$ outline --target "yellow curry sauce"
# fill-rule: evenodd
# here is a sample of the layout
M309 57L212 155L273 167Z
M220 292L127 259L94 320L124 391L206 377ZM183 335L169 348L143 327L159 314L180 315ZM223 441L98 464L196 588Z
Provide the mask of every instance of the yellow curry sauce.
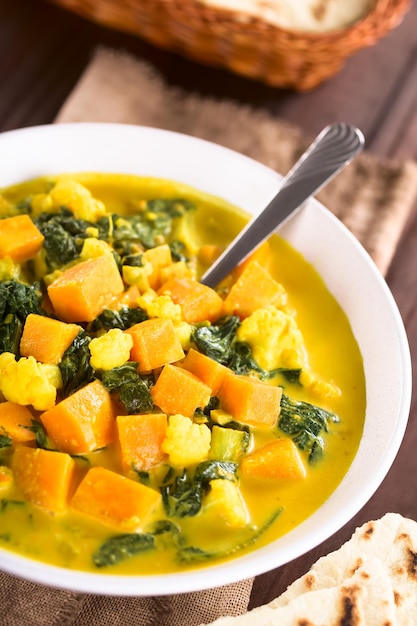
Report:
M235 457L236 471L231 481L220 476L216 484L232 482L238 493L240 512L222 515L209 482L204 486L200 510L192 515L170 513L159 500L150 514L133 529L106 523L71 506L72 494L91 467L104 467L158 492L169 480L170 456L163 444L163 460L143 471L122 467L118 440L95 450L71 454L75 468L66 508L57 512L27 501L13 473L13 457L17 447L38 447L40 439L23 442L12 441L0 418L0 464L5 478L0 487L0 547L32 558L68 568L100 573L153 574L203 566L264 545L289 531L315 511L337 487L353 460L362 434L366 400L362 358L346 317L312 266L284 240L275 235L260 261L285 295L274 305L292 320L293 336L284 338L290 347L285 356L295 377L276 372L267 377L259 373L277 369L275 335L258 319L258 326L241 315L237 339L262 361L259 371L248 371L242 375L280 389L292 402L301 401L337 416L338 421L330 420L317 436L323 444L322 454L311 462L311 445L303 450L292 443L302 467L301 474L288 478L273 476L261 477L242 472L242 459L278 439L293 439L295 435L281 430L276 421L273 425L245 424L249 435L249 447ZM241 211L223 201L170 181L109 174L80 174L69 177L92 193L80 193L80 186L65 191L67 177L63 177L65 202L51 196L57 180L53 177L31 181L5 189L0 195L0 218L6 218L27 212L35 221L42 212L60 212L60 205L87 204L93 212L81 216L97 218L95 202L104 203L106 214L137 215L142 211L146 200L182 198L193 203L194 208L173 219L170 234L157 237L157 245L180 239L187 259L174 260L168 274L186 274L196 280L210 261L241 229L247 218ZM80 262L78 257L59 269L48 270L42 248L34 257L22 263L5 258L0 249L0 284L41 280L44 290L58 278L66 268ZM110 537L152 532L156 547L113 562L96 564L92 557ZM129 307L145 307L158 296L147 282L147 274L134 265L125 272L125 290L134 285L140 295L137 301L129 300ZM212 412L199 410L187 419L209 430L234 421L237 430L243 426L219 404ZM215 326L219 320L185 324L176 318L175 324L185 355L191 349L198 349L187 329ZM170 317L173 307L148 309L148 317ZM225 302L237 275L219 286L218 292ZM35 409L22 399L22 403L41 424L45 406ZM55 454L58 447L50 436L44 446ZM153 380L148 385L155 385L162 370L161 365L152 372ZM269 325L274 318L274 308L267 304ZM97 239L98 233L90 226L87 239ZM102 337L109 330L101 328L90 336ZM0 380L2 404L9 400ZM81 328L91 329L91 322L77 321ZM191 476L198 461L188 467ZM173 476L178 476L183 469L177 466ZM118 402L116 414L125 413ZM154 406L152 412L161 413L159 406ZM211 460L210 451L202 459ZM154 532L159 522L161 533ZM181 367L181 359L173 367ZM57 402L61 393L58 385Z

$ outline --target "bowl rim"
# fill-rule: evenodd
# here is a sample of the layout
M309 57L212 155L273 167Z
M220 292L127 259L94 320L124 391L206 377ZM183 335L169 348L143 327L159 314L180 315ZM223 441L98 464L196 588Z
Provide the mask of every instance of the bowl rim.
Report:
M297 238L298 224L305 220L309 223L319 220L321 225L339 233L348 250L353 251L359 264L375 287L375 295L385 303L386 317L394 332L391 340L396 352L396 380L401 382L392 400L397 417L390 431L389 441L383 443L384 452L377 461L374 473L367 475L361 490L351 495L348 506L343 507L333 505L347 477L318 511L285 536L255 551L224 563L184 572L148 576L100 574L76 571L35 561L0 548L2 570L11 574L56 588L103 595L148 596L196 591L231 583L254 576L284 565L319 545L352 519L373 495L387 474L398 452L407 425L411 400L411 359L406 333L398 307L384 279L364 248L340 221L316 200L312 199L290 220L285 223L280 233L285 238ZM266 166L246 156L212 142L167 130L124 124L82 122L69 124L45 125L8 131L0 134L0 153L6 149L9 161L0 175L0 188L44 174L64 173L59 164L66 158L68 162L79 159L81 167L70 171L98 171L133 173L125 170L123 157L119 168L82 167L87 155L73 153L79 142L97 141L102 150L117 140L120 146L134 138L144 143L150 138L159 145L179 146L188 153L187 159L195 158L194 153L207 164L214 156L213 168L221 175L223 163L234 164L238 172L251 172L261 183L251 188L253 180L247 183L258 204L254 211L260 210L276 190L282 177ZM56 159L52 168L43 154L32 155L33 149L57 147L61 141L66 141L68 155ZM31 146L31 150L21 156L18 168L22 173L8 183L4 183L13 167L13 158L25 144ZM203 172L197 172L194 184L184 180L184 184L217 196L202 184L207 177ZM368 451L361 449L362 443L347 475L354 469L357 475L358 458ZM169 162L169 155L162 155L160 164L162 169L173 166ZM183 181L181 177L156 174L155 178L167 178ZM317 524L318 517L326 523ZM174 168L175 172L179 170L179 162ZM234 205L243 206L233 200Z

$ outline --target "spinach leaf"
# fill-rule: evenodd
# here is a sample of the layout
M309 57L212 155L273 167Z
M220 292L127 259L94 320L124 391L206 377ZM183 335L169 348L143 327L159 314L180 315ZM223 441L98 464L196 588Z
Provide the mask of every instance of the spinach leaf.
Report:
M152 534L155 536L163 534L169 533L174 536L178 536L180 533L180 527L176 524L169 520L160 520L155 522L152 529Z
M137 370L138 364L135 362L128 362L123 365L106 371L95 372L101 380L104 386L113 394L117 395L118 399L124 406L128 414L143 413L153 410L153 402L148 382L141 378Z
M125 330L136 324L146 320L148 316L144 310L140 308L135 308L124 306L118 311L114 311L109 309L105 309L88 327L88 331L93 333L103 329L106 330L117 328L118 329Z
M65 207L61 207L60 212L51 213L43 212L33 221L44 237L43 248L48 269L51 272L76 259L80 254L84 239L88 237L86 229L95 225L85 220L80 220L76 219L71 211Z
M61 391L62 396L66 397L78 389L86 385L94 379L94 371L90 363L90 357L89 344L91 340L90 336L83 329L75 338L72 344L67 348L59 365L61 373L63 384Z
M199 351L216 361L227 366L232 358L233 349L232 346L235 339L237 329L240 324L240 319L236 316L229 316L222 319L216 324L208 326L194 326L191 338L196 345Z
M318 460L322 457L324 450L324 441L320 433L328 431L329 422L337 423L339 420L338 416L328 411L306 402L293 400L285 394L282 394L281 403L281 408L278 421L278 427L284 432L292 437L294 442L300 449L309 451L309 462L314 462Z
M13 280L0 282L0 318L4 318L8 314L16 315L23 322L30 313L44 314L44 312L41 307L42 295L39 283L29 285Z
M7 508L11 506L26 507L26 502L20 500L16 500L12 499L2 498L0 501L0 513L4 512Z
M10 447L13 445L13 441L11 437L6 433L4 434L0 434L0 449Z
M194 421L199 424L207 424L210 429L212 427L211 420L212 422L210 415L211 411L217 409L220 405L220 399L216 396L211 396L208 403L205 407L197 407L194 412Z
M143 254L141 253L137 253L133 254L129 254L123 257L122 260L122 264L124 265L136 267L143 267L144 265L143 258Z
M237 340L236 335L238 329L240 325L240 318L237 316L228 316L218 321L217 324L206 326L194 326L192 333L192 340L196 345L199 351L216 361L226 366L237 374L244 375L254 372L258 375L260 379L270 379L279 374L283 375L288 382L299 384L301 369L297 369L279 368L268 371L260 367L254 358L251 347L248 343Z
M7 315L0 326L0 353L5 352L13 353L16 357L20 357L20 340L23 329L23 324L19 318L10 314L11 315Z
M189 260L188 256L185 255L186 248L185 244L181 241L177 240L174 240L169 243L169 246L173 260L179 262L188 262Z
M31 431L35 434L35 438L37 447L42 449L49 450L56 450L56 447L48 436L46 430L41 422L33 419L31 421L32 426L25 426L25 428Z
M230 461L204 461L197 465L194 475L194 482L201 484L203 488L207 487L211 480L220 479L235 480L238 464Z
M0 282L0 352L10 352L20 357L19 347L23 326L27 316L32 313L43 315L46 313L41 309L42 294L39 284L29 285L13 280L9 280Z
M99 237L110 243L119 255L123 257L137 252L137 244L141 245L145 248L151 248L164 242L171 233L174 220L182 216L185 212L195 208L190 201L179 199L153 199L146 202L142 210L138 214L120 216L116 214L100 218L95 225L99 230Z
M219 479L235 480L235 477L238 465L232 462L212 460L214 461L204 461L196 466L194 473L186 467L180 475L176 476L172 482L161 487L162 498L165 510L168 516L172 516L183 517L196 515L201 509L203 496L205 491L208 488L210 480Z
M253 371L254 371L261 375L261 378L268 376L268 372L262 369L256 362L252 355L252 349L248 343L244 342L235 341L232 345L228 367L233 370L236 374L245 375Z
M161 487L162 499L165 510L168 516L175 516L179 517L194 516L200 511L202 504L203 491L200 484L195 484L189 472L185 468L182 473L176 477L172 483Z
M93 556L93 562L98 567L104 567L113 565L132 557L140 553L156 548L158 544L164 547L164 537L167 537L169 541L168 545L174 546L177 548L182 545L184 540L179 527L169 520L161 520L154 523L151 531L144 533L129 533L112 536L100 546Z
M194 326L191 338L196 345L199 351L216 361L226 366L238 375L246 375L251 372L256 372L260 378L267 378L272 377L270 373L259 366L253 357L252 350L249 344L245 342L237 341L236 334L240 324L240 318L237 316L228 316L218 321L218 323L207 326Z
M138 481L142 484L149 486L151 482L151 477L149 472L144 470L141 470L137 469L133 464L131 469L136 473L136 474L138 478Z
M146 533L128 533L126 534L116 535L110 538L100 546L98 550L93 555L93 563L99 568L113 565L142 552L155 548L155 543L153 535Z
M185 541L180 528L178 525L169 520L160 520L154 523L151 531L156 540L156 544L158 548L169 548L173 546L177 549L183 545Z
M290 383L301 385L300 380L300 376L302 372L302 368L289 369L291 368L277 368L269 372L267 377L272 379L275 375L280 374Z

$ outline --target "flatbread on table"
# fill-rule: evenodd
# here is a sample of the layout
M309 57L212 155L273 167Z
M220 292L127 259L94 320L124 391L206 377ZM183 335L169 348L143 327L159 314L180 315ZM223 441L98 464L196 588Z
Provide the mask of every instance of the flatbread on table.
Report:
M398 514L388 513L379 520L368 522L356 530L351 539L339 549L319 559L306 574L297 580L280 596L267 605L253 610L242 616L221 618L212 624L218 626L376 626L417 626L417 523Z

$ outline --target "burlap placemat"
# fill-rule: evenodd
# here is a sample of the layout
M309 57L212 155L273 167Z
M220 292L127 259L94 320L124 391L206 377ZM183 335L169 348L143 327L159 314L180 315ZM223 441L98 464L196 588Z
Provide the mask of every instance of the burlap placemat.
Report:
M286 173L310 141L300 129L260 111L229 102L209 100L168 86L152 68L127 54L104 49L99 49L59 113L56 122L96 121L140 124L182 132L219 143L257 159L281 173ZM0 573L0 623L5 626L196 626L201 623L208 623L223 615L238 615L246 611L252 587L252 579L219 588L181 595L144 598L105 597L53 589ZM320 193L320 198L351 230L368 250L384 274L387 269L417 193L417 163L384 161L364 153Z
M167 86L154 69L128 54L100 48L57 116L57 122L92 121L130 123L162 128L192 135L219 143L260 161L284 175L313 139L305 136L301 129L267 113L228 101L216 101ZM317 197L347 225L372 256L382 273L386 272L417 193L417 163L381 159L365 152L329 184Z

